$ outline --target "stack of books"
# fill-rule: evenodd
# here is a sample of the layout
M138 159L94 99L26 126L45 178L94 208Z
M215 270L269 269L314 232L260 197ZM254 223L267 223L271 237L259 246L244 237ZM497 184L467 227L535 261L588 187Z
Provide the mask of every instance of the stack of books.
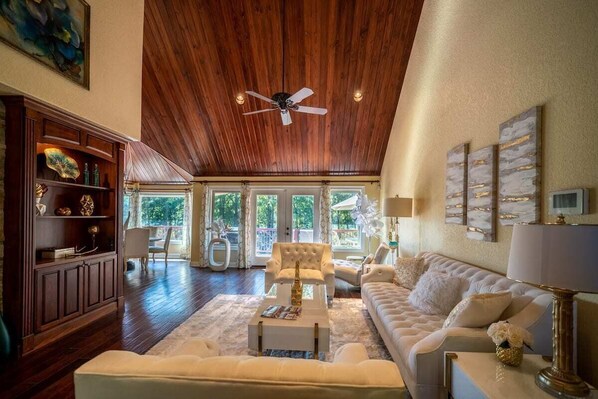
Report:
M262 312L261 317L268 318L273 318L289 320L296 320L300 316L302 308L298 306L270 305Z

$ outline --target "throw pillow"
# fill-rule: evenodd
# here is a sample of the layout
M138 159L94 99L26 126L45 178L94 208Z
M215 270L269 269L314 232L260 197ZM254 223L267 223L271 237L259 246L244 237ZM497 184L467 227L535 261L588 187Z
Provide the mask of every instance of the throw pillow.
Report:
M423 313L428 314L448 315L460 300L461 292L461 287L464 280L456 276L451 276L445 273L434 271L428 271L421 276L408 298L410 304L418 309Z
M508 290L496 293L487 293L471 295L464 299L452 309L444 323L443 328L452 327L463 327L478 328L485 327L498 320L503 312L511 303L512 295Z
M398 258L393 266L395 270L395 275L393 280L394 284L413 290L420 277L425 271L426 265L424 259L415 257L416 258Z

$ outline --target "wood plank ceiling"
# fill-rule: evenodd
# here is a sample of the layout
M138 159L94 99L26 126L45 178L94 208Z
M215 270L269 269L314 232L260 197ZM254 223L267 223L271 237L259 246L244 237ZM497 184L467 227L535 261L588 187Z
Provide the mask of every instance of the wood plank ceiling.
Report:
M422 6L424 0L146 0L143 54L142 141L195 176L316 175L379 175L381 168ZM328 108L326 116L292 113L293 123L287 127L282 125L279 111L247 116L241 113L267 108L269 104L250 97L240 106L235 101L235 95L250 90L269 96L283 90L292 94L303 87L310 87L316 93L300 104ZM363 92L363 100L358 103L353 100L355 90Z
M130 183L153 184L187 184L193 177L171 161L165 158L154 150L141 142L130 142L127 146L125 160L125 182Z

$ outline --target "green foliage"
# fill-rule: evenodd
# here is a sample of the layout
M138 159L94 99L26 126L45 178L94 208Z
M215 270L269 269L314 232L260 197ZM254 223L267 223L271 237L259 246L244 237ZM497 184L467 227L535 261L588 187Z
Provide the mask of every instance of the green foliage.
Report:
M354 220L351 215L351 210L332 210L331 215L331 221L333 229L356 229L357 227ZM333 206L356 195L358 193L355 191L348 191L344 192L338 191L333 191L331 194L331 205Z
M257 228L273 228L277 227L278 198L276 195L257 195L256 197L257 205L257 211L256 215L257 223Z
M184 197L180 196L141 196L141 226L183 226L184 208Z
M314 219L314 195L294 195L292 198L293 226L294 229L313 229Z
M225 225L230 227L234 230L238 229L240 218L240 192L217 192L214 196L212 207L212 222L222 218Z

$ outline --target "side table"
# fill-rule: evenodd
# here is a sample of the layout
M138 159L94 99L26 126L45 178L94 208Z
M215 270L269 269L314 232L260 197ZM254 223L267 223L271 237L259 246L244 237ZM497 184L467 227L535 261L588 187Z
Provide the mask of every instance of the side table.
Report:
M521 366L513 367L502 364L496 357L496 353L460 352L445 352L445 386L449 392L449 396L456 399L503 398L555 398L535 385L535 375L539 370L551 365L539 355L525 354ZM590 398L598 399L598 392L590 386L591 390Z

